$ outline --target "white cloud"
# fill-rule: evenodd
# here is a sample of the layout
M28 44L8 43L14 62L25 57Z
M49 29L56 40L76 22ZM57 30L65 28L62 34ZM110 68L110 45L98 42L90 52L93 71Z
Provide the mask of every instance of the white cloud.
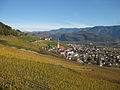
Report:
M79 28L92 27L90 26L89 26L81 24L71 22L67 22L69 23L63 25L61 24L21 24L11 23L7 24L16 29L20 29L24 31L41 31L45 30L45 31L53 29L64 28Z
M75 22L68 21L70 22L65 22L68 24L74 26L78 28L83 28L88 27L92 27L94 26L90 26L82 24Z

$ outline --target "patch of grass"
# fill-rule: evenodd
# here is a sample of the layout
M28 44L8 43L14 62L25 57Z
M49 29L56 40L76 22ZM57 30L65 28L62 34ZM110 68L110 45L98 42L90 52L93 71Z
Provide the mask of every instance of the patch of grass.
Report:
M29 42L33 42L37 40L40 40L40 38L35 36L29 35L24 36L26 35L24 35L18 38L25 40Z
M39 40L38 42L34 42L34 45L41 47L46 47L50 46L55 47L57 46L57 42L52 40Z

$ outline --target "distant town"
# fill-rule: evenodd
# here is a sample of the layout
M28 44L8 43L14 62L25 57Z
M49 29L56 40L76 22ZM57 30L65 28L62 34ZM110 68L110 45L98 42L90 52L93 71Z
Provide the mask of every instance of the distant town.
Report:
M60 43L58 39L57 44L57 48L53 47L49 47L43 48L51 52L56 52L60 54L62 56L69 60L75 61L81 64L86 64L95 65L104 66L115 67L119 67L120 65L120 50L119 48L103 47L104 46L99 47L92 44L94 43L90 43L90 44L86 46L77 44L67 44L68 47L66 49L64 46L60 46ZM50 40L52 39L46 38L43 40Z

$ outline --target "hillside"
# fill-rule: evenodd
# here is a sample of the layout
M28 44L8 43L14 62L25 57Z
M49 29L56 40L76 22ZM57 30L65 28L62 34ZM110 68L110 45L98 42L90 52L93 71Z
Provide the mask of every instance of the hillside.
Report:
M53 34L60 33L66 33L73 32L86 31L90 29L91 28L59 28L61 29L50 30L49 32Z
M84 28L63 28L51 30L49 31L41 32L37 31L39 32L30 32L30 34L34 34L33 35L45 37L46 35L49 36L53 34L62 33L60 34L69 33L73 33L71 32L75 33L74 32L86 31L91 32L97 35L106 36L112 37L115 38L120 38L120 25L115 25L117 26L99 26Z
M97 35L106 36L112 37L115 38L120 38L120 25L115 25L117 26L97 26L89 29L88 31L92 32Z
M102 68L95 66L81 66L77 64L63 60L62 60L48 56L42 55L38 53L28 51L24 50L20 50L15 48L7 47L9 46L0 45L0 86L5 88L8 89L32 89L51 90L69 90L67 89L76 90L83 89L87 90L89 89L96 90L100 89L105 90L107 89L112 90L118 90L120 89L120 85L116 83L120 83L119 79L120 69L115 68L111 68L103 67Z
M65 34L61 33L58 33L50 35L51 38L52 36L52 39L57 40L58 38L62 41L72 42L84 44L88 44L92 42L93 43L95 43L95 45L110 45L114 46L115 45L119 45L120 41L119 39L117 39L107 36L103 36L97 35L92 32L85 31L81 31L79 32L75 32L63 33Z
M15 47L19 49L29 50L37 52L43 54L57 57L62 58L58 53L50 52L42 48L43 46L44 48L49 46L50 45L53 47L57 46L57 42L56 41L52 41L40 40L39 38L32 36L28 35L26 36L17 37L13 36L0 36L0 44L7 45L8 46ZM35 42L38 41L40 42Z
M4 24L5 23L0 22L0 35L3 35L8 36L6 35L18 36L27 35L19 30L11 29L13 28L9 26Z
M57 40L59 38L61 41L74 42L78 43L79 42L83 44L90 43L88 42L96 43L98 45L115 45L119 46L120 42L120 27L119 25L117 26L98 26L87 28L62 28L48 31L42 32L31 32L30 34L41 37L51 37L55 40ZM107 40L107 44L106 42Z
M112 37L115 38L120 38L120 25L115 25L117 26L98 26L86 28L62 28L54 30L50 30L49 32L53 34L60 33L65 33L74 32L87 31L92 32L97 35L106 36Z
M58 53L50 52L42 48L45 48L49 46L55 47L56 45L57 47L57 42L52 40L50 41L41 40L39 37L33 36L29 34L24 33L19 30L17 30L11 29L13 28L9 26L2 23L0 23L0 44L6 45L8 46L15 47L21 49L34 51L39 53L48 55L62 58Z
M60 38L61 41L91 41L95 42L99 41L99 42L112 41L110 40L115 41L115 39L108 37L104 37L93 34L95 33L85 31L81 31L79 32L74 32L70 33L60 34L60 37L58 33L58 37L57 36L57 34L53 36L53 38ZM56 36L57 37L55 37L55 36Z
M90 65L81 65L78 63L73 61L69 61L60 56L60 54L54 52L50 52L42 48L51 47L55 47L57 46L57 42L53 40L41 40L40 38L27 34L18 35L18 36L10 34L11 35L7 34L3 33L5 34L0 35L0 89L5 90L24 90L22 89L29 90L34 90L38 89L43 90L78 90L82 89L89 90L99 90L97 89L106 90L106 89L113 90L119 90L120 88L120 76L119 78L120 73L120 69L119 68L92 66L94 65L88 66ZM65 42L60 44L65 45ZM6 31L5 32L9 31L9 29L5 29L8 30ZM19 31L14 31L17 32ZM83 35L84 31L82 34ZM92 33L91 34L93 37Z

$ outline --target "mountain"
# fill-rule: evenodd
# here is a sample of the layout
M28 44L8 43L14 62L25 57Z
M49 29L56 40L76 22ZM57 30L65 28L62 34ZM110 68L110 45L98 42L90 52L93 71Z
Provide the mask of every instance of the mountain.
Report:
M29 34L31 34L35 36L45 37L49 37L53 34L52 33L47 31L42 31L44 32L29 32Z
M115 46L115 47L120 45L120 40L115 38L104 36L100 36L95 34L91 32L85 31L82 31L78 32L73 32L61 34L60 33L54 34L51 36L54 40L57 40L59 37L59 40L69 42L83 44L95 43L93 44L97 45L106 45Z
M36 36L45 37L51 37L55 40L59 39L58 38L62 41L75 42L80 42L84 43L89 42L99 42L106 43L106 41L110 43L120 43L120 25L116 26L98 26L87 28L59 28L61 29L52 30L44 32L32 32L31 34Z
M90 29L91 28L61 28L59 29L52 30L48 31L51 32L53 34L60 33L64 33L73 32L86 31Z
M86 31L90 29L91 28L59 28L61 29L56 29L48 31L39 31L27 32L29 34L36 35L34 36L46 37L50 37L55 34L59 34L57 33L62 34L72 32Z
M115 38L120 38L120 25L115 25L117 26L98 26L86 28L62 28L54 30L50 30L49 32L53 34L60 33L66 33L73 32L86 31L92 32L97 35L106 36L112 37Z
M53 35L54 34L61 33L61 34L73 32L74 33L75 32L86 31L91 32L97 35L111 37L116 38L120 38L120 25L115 25L117 26L99 26L84 28L63 28L47 31L43 32L45 31L41 32L30 32L30 34L31 34L42 37L48 37Z
M78 32L73 32L61 34L60 33L56 34L54 34L52 38L55 38L53 39L58 38L62 41L96 41L94 42L98 41L102 42L107 41L111 41L112 39L112 41L116 40L110 37L105 37L97 35L94 34L94 33L86 31L82 31Z
M120 38L120 25L116 25L118 26L97 26L89 29L88 31L92 32L97 35L108 36L115 38Z

